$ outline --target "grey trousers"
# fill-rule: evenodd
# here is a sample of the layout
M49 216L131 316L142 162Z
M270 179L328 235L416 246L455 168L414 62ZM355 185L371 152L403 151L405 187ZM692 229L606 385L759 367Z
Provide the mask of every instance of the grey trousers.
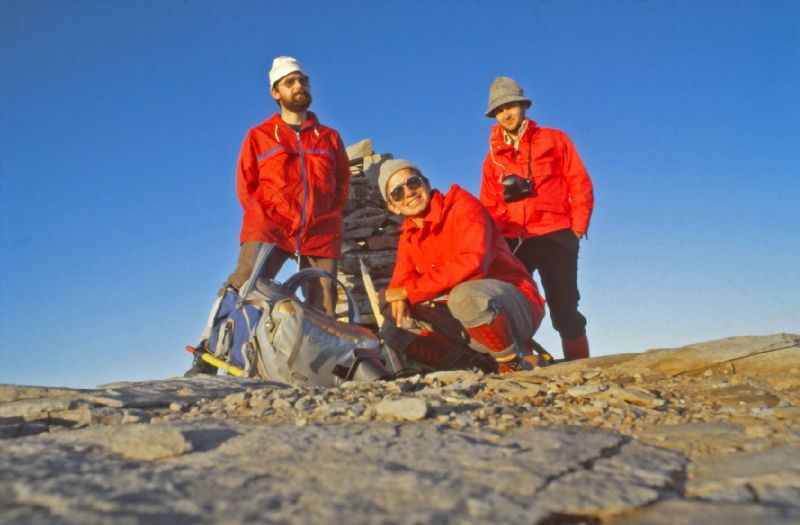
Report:
M466 328L472 328L493 322L497 316L499 312L503 312L510 321L515 339L520 343L530 340L538 328L543 315L532 311L530 302L521 291L509 283L493 279L480 279L460 283L449 292L447 305L452 315ZM473 339L469 345L478 351L485 352L491 351Z
M312 279L301 286L307 303L323 310L330 316L335 316L335 310L337 298L336 283L329 279ZM258 247L262 243L254 241L248 241L241 245L236 268L229 276L217 295L223 295L228 285L238 289L245 283L252 273ZM267 279L274 279L287 259L293 258L293 254L276 247L263 267L260 276ZM338 260L331 258L300 255L300 268L317 268L327 271L336 277L338 268Z

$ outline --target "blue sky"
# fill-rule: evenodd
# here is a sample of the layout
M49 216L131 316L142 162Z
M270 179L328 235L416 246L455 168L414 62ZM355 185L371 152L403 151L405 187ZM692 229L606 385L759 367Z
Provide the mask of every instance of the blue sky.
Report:
M295 55L311 75L315 111L323 122L338 129L347 145L371 136L376 150L414 160L440 189L455 183L477 193L491 120L483 116L490 82L498 74L517 78L534 104L529 114L542 125L563 129L573 140L594 181L596 206L587 242L582 243L579 276L593 354L635 352L723 337L800 331L800 3L793 1L539 1L518 3L508 11L489 1L393 2L53 1L0 1L0 339L0 383L90 387L110 381L160 378L181 374L191 361L183 346L197 341L217 289L235 263L241 214L234 192L235 161L245 132L275 112L265 78L274 55ZM547 320L536 338L550 349L558 350L558 338Z

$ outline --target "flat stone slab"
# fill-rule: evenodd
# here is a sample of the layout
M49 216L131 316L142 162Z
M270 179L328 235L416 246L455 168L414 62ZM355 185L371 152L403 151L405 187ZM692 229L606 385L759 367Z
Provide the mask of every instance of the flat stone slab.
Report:
M609 524L622 523L798 523L800 495L800 389L794 382L795 335L780 334L762 338L732 338L679 349L595 358L500 376L464 371L446 371L371 383L346 382L337 388L294 387L281 383L219 376L116 383L88 390L0 385L0 524L378 523L382 524L453 523Z
M745 452L697 461L690 470L687 488L687 495L708 500L715 500L739 502L755 502L779 504L791 503L787 499L800 503L800 446L785 446L765 451ZM788 494L794 497L787 498Z
M609 525L735 525L796 525L800 520L800 509L796 507L778 507L750 504L738 504L695 501L667 501L657 503L643 510L623 519L611 521Z
M352 162L356 161L362 158L373 154L372 143L370 138L366 138L354 144L347 146L346 150L349 160Z
M530 428L504 433L453 430L430 424L316 425L267 425L212 419L178 423L168 428L157 425L124 425L97 427L0 442L0 523L16 523L24 515L37 524L70 523L85 525L111 523L123 517L134 523L245 523L257 518L260 523L478 523L486 522L537 523L554 514L581 514L609 509L615 512L649 504L675 489L673 479L686 466L683 456L604 431L567 427L554 429ZM142 455L144 441L161 452L165 445L157 443L160 432L169 449L167 455ZM124 451L126 440L132 451Z

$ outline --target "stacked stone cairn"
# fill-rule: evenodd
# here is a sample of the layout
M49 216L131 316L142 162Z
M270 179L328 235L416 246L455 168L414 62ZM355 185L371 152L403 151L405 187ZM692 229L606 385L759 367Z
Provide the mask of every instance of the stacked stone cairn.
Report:
M377 154L373 152L371 139L366 139L347 147L351 174L349 196L344 212L342 257L339 261L338 278L350 289L361 317L361 324L369 328L376 329L377 325L363 282L359 258L363 260L369 270L376 291L388 285L393 271L397 253L397 243L403 218L388 211L377 184L379 167L382 162L392 158L392 154ZM343 291L339 289L339 296L336 314L341 319L347 319L347 301Z

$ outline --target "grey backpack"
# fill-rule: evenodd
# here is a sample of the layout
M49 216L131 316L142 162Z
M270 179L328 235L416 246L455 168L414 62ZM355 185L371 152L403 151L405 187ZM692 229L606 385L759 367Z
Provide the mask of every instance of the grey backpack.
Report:
M336 386L345 381L368 381L388 378L390 374L385 368L380 356L380 342L374 334L359 325L359 315L349 290L331 274L319 269L307 269L299 271L282 284L257 277L275 245L263 244L259 248L252 274L239 291L229 287L219 303L207 326L207 347L216 357L242 369L245 377L255 377L298 385ZM304 281L321 277L331 278L343 289L348 302L348 324L331 318L323 312L300 301L294 294Z

